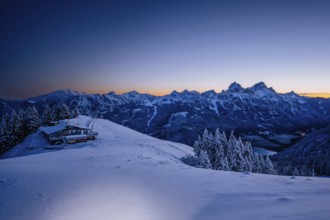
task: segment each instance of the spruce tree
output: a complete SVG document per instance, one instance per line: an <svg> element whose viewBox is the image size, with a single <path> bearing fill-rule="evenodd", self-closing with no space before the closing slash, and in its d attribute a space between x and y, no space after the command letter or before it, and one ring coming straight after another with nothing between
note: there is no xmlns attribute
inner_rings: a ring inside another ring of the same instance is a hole
<svg viewBox="0 0 330 220"><path fill-rule="evenodd" d="M240 138L236 139L232 131L228 139L223 131L221 134L217 128L214 134L210 133L205 129L203 133L202 137L198 137L194 144L194 149L195 155L197 159L197 167L209 168L217 170L224 170L240 172L250 171L257 173L278 174L273 164L268 156L264 157L256 153L253 153L252 146L249 142L244 143Z"/></svg>
<svg viewBox="0 0 330 220"><path fill-rule="evenodd" d="M202 138L201 150L205 150L209 157L210 159L210 153L211 155L210 151L212 143L212 139L211 135L206 128L203 133Z"/></svg>
<svg viewBox="0 0 330 220"><path fill-rule="evenodd" d="M29 110L25 110L21 108L20 108L18 112L18 116L21 122L21 130L23 137L22 139L26 137L29 133L28 124L29 118L27 116L27 111Z"/></svg>
<svg viewBox="0 0 330 220"><path fill-rule="evenodd" d="M266 173L267 168L266 165L264 157L260 154L258 154L259 158L260 166L262 171L260 172L262 173Z"/></svg>
<svg viewBox="0 0 330 220"><path fill-rule="evenodd" d="M254 155L253 166L252 172L255 173L262 173L263 171L262 165L260 159L259 154L255 153Z"/></svg>
<svg viewBox="0 0 330 220"><path fill-rule="evenodd" d="M235 146L236 154L238 171L241 172L250 171L247 164L249 163L243 155L243 154L246 150L245 151L246 146L245 145L242 141L240 137L236 142L236 148Z"/></svg>
<svg viewBox="0 0 330 220"><path fill-rule="evenodd" d="M237 166L236 153L236 149L233 148L236 146L236 138L234 136L233 131L232 131L228 139L228 142L227 147L228 145L227 152L227 158L229 166L229 169L232 171L237 171Z"/></svg>
<svg viewBox="0 0 330 220"><path fill-rule="evenodd" d="M55 120L60 120L69 119L70 117L70 111L66 104L64 103L60 103L57 107L56 105L55 112Z"/></svg>
<svg viewBox="0 0 330 220"><path fill-rule="evenodd" d="M277 173L277 171L276 171L274 166L269 157L269 155L266 155L264 162L265 162L265 168L264 173L269 174L276 175Z"/></svg>
<svg viewBox="0 0 330 220"><path fill-rule="evenodd" d="M78 117L80 114L81 116L80 112L77 107L75 108L74 108L71 114L71 117L74 118Z"/></svg>
<svg viewBox="0 0 330 220"><path fill-rule="evenodd" d="M204 133L203 137L205 145L205 148L209 158L212 169L218 169L216 168L218 164L217 161L217 148L215 144L214 137L212 133L210 133L206 130Z"/></svg>
<svg viewBox="0 0 330 220"><path fill-rule="evenodd" d="M229 170L228 162L227 158L225 154L224 144L226 140L224 140L225 136L219 132L219 129L216 129L214 137L214 144L216 148L217 155L216 156L216 160L215 169L220 170Z"/></svg>
<svg viewBox="0 0 330 220"><path fill-rule="evenodd" d="M244 143L243 153L242 153L246 163L246 171L248 171L252 172L254 160L254 155L251 143L249 142L245 142L247 143Z"/></svg>
<svg viewBox="0 0 330 220"><path fill-rule="evenodd" d="M13 139L14 139L12 133L13 135L13 131L12 122L8 114L5 114L5 115L2 121L2 146L3 150L7 150L8 149L14 144Z"/></svg>
<svg viewBox="0 0 330 220"><path fill-rule="evenodd" d="M29 107L27 111L26 112L27 126L28 134L30 134L34 132L41 126L41 122L40 119L39 114L35 107L33 106L34 107Z"/></svg>
<svg viewBox="0 0 330 220"><path fill-rule="evenodd" d="M18 143L22 140L24 139L24 134L22 128L22 119L18 116L14 110L11 115L12 126L13 138L13 144L17 144Z"/></svg>
<svg viewBox="0 0 330 220"><path fill-rule="evenodd" d="M204 168L208 169L212 167L210 162L209 157L206 151L205 150L201 150L199 157L197 159L197 167L202 168Z"/></svg>
<svg viewBox="0 0 330 220"><path fill-rule="evenodd" d="M196 157L199 157L202 145L202 140L200 135L199 135L197 140L194 142L193 147L194 152Z"/></svg>
<svg viewBox="0 0 330 220"><path fill-rule="evenodd" d="M48 125L50 122L54 121L54 113L52 109L51 109L49 105L46 105L42 115L42 121L44 125Z"/></svg>
<svg viewBox="0 0 330 220"><path fill-rule="evenodd" d="M5 149L6 144L5 135L4 137L5 133L5 125L6 127L5 122L4 117L3 117L0 124L0 153L4 151Z"/></svg>

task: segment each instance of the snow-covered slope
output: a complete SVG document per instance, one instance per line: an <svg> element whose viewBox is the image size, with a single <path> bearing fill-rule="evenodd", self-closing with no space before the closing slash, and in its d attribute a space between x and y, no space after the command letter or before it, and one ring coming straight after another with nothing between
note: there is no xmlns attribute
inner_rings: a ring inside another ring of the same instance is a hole
<svg viewBox="0 0 330 220"><path fill-rule="evenodd" d="M71 148L54 152L0 160L0 219L21 220L32 219L37 220L108 219L115 220L119 219L150 220L163 220L238 219L330 219L330 210L328 206L330 199L330 178L287 177L226 172L193 168L182 163L179 158L192 152L190 147L149 137L105 120L98 119L91 124L100 135L97 141L68 146Z"/></svg>
<svg viewBox="0 0 330 220"><path fill-rule="evenodd" d="M84 148L102 148L111 146L111 151L112 153L124 151L129 151L130 153L146 151L145 155L149 153L155 156L160 155L159 159L166 158L174 158L175 161L184 156L192 153L192 148L182 144L163 141L140 133L125 127L103 119L95 119L85 116L80 116L77 118L68 120L70 124L78 124L82 126L89 127L100 134L95 141L89 141L84 143L56 145L50 145L42 135L40 135L38 131L29 136L21 143L14 147L10 150L1 155L1 159L51 152L61 150L69 151L70 150ZM163 155L167 155L164 158Z"/></svg>

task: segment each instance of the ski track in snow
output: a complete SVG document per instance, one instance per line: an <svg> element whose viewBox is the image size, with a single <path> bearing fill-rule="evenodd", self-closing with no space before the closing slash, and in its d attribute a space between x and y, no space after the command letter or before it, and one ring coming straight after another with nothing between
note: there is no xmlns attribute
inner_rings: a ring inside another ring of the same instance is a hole
<svg viewBox="0 0 330 220"><path fill-rule="evenodd" d="M97 140L68 146L68 148L60 151L54 151L50 150L42 154L0 160L0 219L7 220L69 220L73 219L86 220L94 219L133 220L233 220L249 219L264 220L325 220L330 219L330 178L277 176L257 174L228 172L194 168L186 165L181 162L180 158L193 152L191 148L185 145L156 139L102 119L90 120L86 117L81 117L82 121L88 122L99 134ZM31 137L33 143L43 142L38 134ZM22 150L24 156L27 153L20 148L15 151ZM29 154L35 154L34 150L29 150Z"/></svg>
<svg viewBox="0 0 330 220"><path fill-rule="evenodd" d="M96 123L97 119L95 118L89 123L88 127L92 129L94 129L94 124Z"/></svg>

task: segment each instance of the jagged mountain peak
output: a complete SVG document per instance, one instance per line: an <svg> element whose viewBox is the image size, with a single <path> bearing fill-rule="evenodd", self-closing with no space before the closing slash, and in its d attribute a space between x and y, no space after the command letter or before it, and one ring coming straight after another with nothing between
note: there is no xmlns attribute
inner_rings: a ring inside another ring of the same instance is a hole
<svg viewBox="0 0 330 220"><path fill-rule="evenodd" d="M271 87L267 87L265 83L264 82L261 82L257 83L251 87L246 89L245 91L249 93L251 93L259 97L267 97L280 95Z"/></svg>
<svg viewBox="0 0 330 220"><path fill-rule="evenodd" d="M186 89L181 92L176 91L178 90L174 90L168 95L173 96L186 95L192 93L188 90Z"/></svg>
<svg viewBox="0 0 330 220"><path fill-rule="evenodd" d="M265 90L276 93L274 89L271 87L267 87L267 85L263 82L259 82L257 83L248 89L255 91L258 91Z"/></svg>
<svg viewBox="0 0 330 220"><path fill-rule="evenodd" d="M292 91L285 94L293 96L298 97L299 95L293 91Z"/></svg>
<svg viewBox="0 0 330 220"><path fill-rule="evenodd" d="M216 91L214 90L209 90L202 93L203 96L208 96L206 97L217 95Z"/></svg>
<svg viewBox="0 0 330 220"><path fill-rule="evenodd" d="M113 91L109 92L105 95L113 96L116 96L117 94Z"/></svg>
<svg viewBox="0 0 330 220"><path fill-rule="evenodd" d="M231 85L229 86L227 91L230 92L234 92L234 93L238 92L242 92L244 89L239 83L235 82L231 83L233 84L229 84Z"/></svg>
<svg viewBox="0 0 330 220"><path fill-rule="evenodd" d="M178 101L189 102L193 101L196 97L200 95L200 93L196 91L190 91L186 89L181 92L175 91L177 90L172 91L169 95L167 95L160 97L162 101L163 99L164 98L170 100Z"/></svg>
<svg viewBox="0 0 330 220"><path fill-rule="evenodd" d="M232 82L234 83L231 83L227 91L230 92L239 92L244 90L240 84L236 82Z"/></svg>
<svg viewBox="0 0 330 220"><path fill-rule="evenodd" d="M267 89L268 88L265 83L261 81L262 82L260 82L257 83L250 88L258 90Z"/></svg>
<svg viewBox="0 0 330 220"><path fill-rule="evenodd" d="M171 95L175 95L180 93L176 90L174 90L169 94Z"/></svg>

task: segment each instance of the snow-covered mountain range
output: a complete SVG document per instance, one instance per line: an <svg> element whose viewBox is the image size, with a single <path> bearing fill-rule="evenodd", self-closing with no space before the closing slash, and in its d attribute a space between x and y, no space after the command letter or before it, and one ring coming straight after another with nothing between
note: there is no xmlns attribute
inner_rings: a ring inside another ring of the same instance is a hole
<svg viewBox="0 0 330 220"><path fill-rule="evenodd" d="M78 108L81 114L105 118L122 125L152 136L167 140L184 143L191 145L196 138L206 128L212 131L218 128L225 131L233 130L247 140L252 141L253 145L263 147L277 151L285 148L300 138L302 134L308 132L312 129L326 127L330 121L330 99L302 97L292 92L284 94L276 93L272 88L268 88L264 83L260 82L249 88L243 88L237 83L232 83L227 90L217 93L212 90L202 93L194 91L173 92L164 96L155 96L147 94L141 94L134 91L120 95L113 92L106 94L86 94L68 90L58 91L48 94L23 100L0 100L0 114L10 110L35 105L41 113L45 105L53 105L60 102L66 103L70 109Z"/></svg>
<svg viewBox="0 0 330 220"><path fill-rule="evenodd" d="M0 219L21 220L32 219L36 220L99 219L148 220L195 220L204 219L213 220L218 219L229 220L248 219L286 219L290 220L329 219L330 213L328 205L330 201L329 178L280 176L246 173L237 173L196 168L185 164L179 159L188 154L192 154L192 148L182 144L157 139L137 132L106 120L83 117L79 117L79 124L87 122L99 133L97 140L73 145L64 145L65 149L59 151L46 149L47 142L42 142L42 136L36 132L22 143L7 152L8 159L0 160ZM24 156L15 158L9 158L15 156Z"/></svg>

